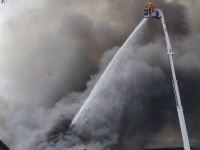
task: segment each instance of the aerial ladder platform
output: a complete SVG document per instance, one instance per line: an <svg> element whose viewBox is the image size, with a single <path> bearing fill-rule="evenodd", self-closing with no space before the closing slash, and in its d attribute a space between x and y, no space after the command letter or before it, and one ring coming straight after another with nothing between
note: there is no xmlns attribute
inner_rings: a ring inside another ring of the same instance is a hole
<svg viewBox="0 0 200 150"><path fill-rule="evenodd" d="M190 150L190 146L187 132L186 125L184 117L183 109L182 106L180 96L178 85L178 81L176 77L174 65L173 60L173 55L174 53L171 46L170 40L168 34L164 17L164 14L162 10L158 8L153 8L155 7L151 4L153 3L147 3L146 7L143 12L144 18L156 18L161 20L165 36L167 47L167 52L169 59L172 75L172 80L174 91L176 103L177 110L180 124L183 141L184 146L184 150Z"/></svg>

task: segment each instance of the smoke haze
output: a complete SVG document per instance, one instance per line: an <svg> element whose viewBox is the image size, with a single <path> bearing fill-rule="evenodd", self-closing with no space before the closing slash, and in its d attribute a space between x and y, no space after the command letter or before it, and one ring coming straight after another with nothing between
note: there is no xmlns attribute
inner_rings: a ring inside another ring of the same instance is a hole
<svg viewBox="0 0 200 150"><path fill-rule="evenodd" d="M10 1L5 5L1 6L1 23L0 30L1 34L0 51L0 93L1 99L0 108L1 131L0 138L12 149L20 150L33 149L42 150L46 149L50 150L55 149L59 150L66 149L74 150L87 148L89 150L112 149L117 150L140 149L148 147L182 146L180 129L175 104L171 80L171 74L168 61L162 27L160 21L154 20L147 20L138 37L127 50L132 51L127 67L120 70L112 79L125 75L124 87L113 89L113 96L124 88L131 88L128 94L121 95L124 101L128 101L122 109L123 114L118 123L121 131L113 133L107 132L117 124L112 123L113 116L102 116L102 124L99 124L99 131L93 131L88 133L96 136L87 135L90 128L81 131L81 136L76 134L72 131L68 131L72 120L87 98L109 63L130 34L142 19L142 11L147 1L134 0L130 1L116 0L87 1L75 0L56 1L50 0L43 0L35 2L18 0L20 1ZM163 9L172 46L175 53L174 60L187 127L189 138L193 146L199 144L200 134L199 106L200 68L200 53L199 48L200 32L199 27L200 17L198 13L200 1L196 0L191 1L181 0L168 1L153 0L152 2L155 6ZM102 105L101 111L115 112L110 106ZM99 136L102 132L107 133L104 137ZM134 91L139 96L135 98ZM96 111L100 116L102 112Z"/></svg>

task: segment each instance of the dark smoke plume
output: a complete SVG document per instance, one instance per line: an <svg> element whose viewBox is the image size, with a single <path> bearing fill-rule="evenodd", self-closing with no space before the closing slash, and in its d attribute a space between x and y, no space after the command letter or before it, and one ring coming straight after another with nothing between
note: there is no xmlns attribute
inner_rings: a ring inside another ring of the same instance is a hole
<svg viewBox="0 0 200 150"><path fill-rule="evenodd" d="M140 149L147 147L182 146L180 130L171 81L171 74L168 61L162 27L159 20L148 20L146 26L147 30L142 31L142 40L138 41L139 47L133 50L133 65L138 64L139 68L130 69L133 73L143 71L148 74L139 74L137 80L142 85L138 87L139 98L126 104L121 121L121 131L117 134L113 134L112 138L98 139L89 139L87 134L77 135L68 130L71 122L97 82L107 66L120 47L124 42L137 25L142 19L142 11L147 1L135 0L107 0L95 1L67 0L63 1L43 0L37 2L22 1L9 2L5 5L11 10L0 9L6 12L0 27L3 37L1 42L0 71L1 121L1 133L0 138L12 149L20 150L33 149L42 150L46 149L50 150L54 149L58 150L67 149L74 150L88 148L88 150L111 149L117 150ZM199 144L200 134L199 105L199 94L200 56L199 45L200 33L199 26L200 18L198 14L200 5L198 0L189 1L183 0L152 0L154 5L163 9L173 49L175 53L174 57L175 65L189 136L192 145ZM156 75L155 70L159 70ZM124 99L131 98L125 96Z"/></svg>

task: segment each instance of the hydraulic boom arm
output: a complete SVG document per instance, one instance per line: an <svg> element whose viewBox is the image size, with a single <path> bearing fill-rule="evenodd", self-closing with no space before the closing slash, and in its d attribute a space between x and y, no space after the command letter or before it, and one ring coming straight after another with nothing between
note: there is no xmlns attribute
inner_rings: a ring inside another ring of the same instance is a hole
<svg viewBox="0 0 200 150"><path fill-rule="evenodd" d="M190 150L190 145L189 143L187 131L184 116L182 106L180 97L178 85L176 77L174 65L173 61L173 57L174 51L173 53L169 38L165 22L164 18L164 14L161 9L156 10L159 12L158 17L160 19L161 19L162 24L164 31L166 41L167 45L167 49L168 51L167 53L169 57L170 66L171 66L172 77L173 77L172 81L175 95L177 111L178 111L178 115L181 129L184 146L184 149L186 150Z"/></svg>

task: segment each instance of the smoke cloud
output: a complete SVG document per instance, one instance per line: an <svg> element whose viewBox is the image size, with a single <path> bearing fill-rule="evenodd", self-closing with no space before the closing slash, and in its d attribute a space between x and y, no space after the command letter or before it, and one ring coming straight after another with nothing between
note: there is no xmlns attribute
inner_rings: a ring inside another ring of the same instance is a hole
<svg viewBox="0 0 200 150"><path fill-rule="evenodd" d="M85 148L95 150L108 149L119 150L140 149L148 147L182 146L180 129L175 104L174 96L171 81L171 74L167 57L163 31L160 21L154 20L148 20L138 37L129 48L132 52L126 69L122 68L112 79L126 75L124 87L113 89L113 94L120 92L121 88L131 88L129 92L124 94L122 99L127 102L122 108L120 120L117 124L121 129L117 132L110 132L116 125L112 120L116 116L101 116L101 111L115 112L115 109L105 105L101 108L94 108L101 118L102 122L96 131L91 131L89 127L77 132L69 129L71 122L91 92L106 68L120 47L142 19L142 11L147 1L134 0L130 1L116 0L110 1L106 0L96 1L67 0L63 1L43 0L35 2L18 0L2 5L1 14L2 19L0 30L1 34L0 51L0 102L1 138L11 149L22 150L30 149L45 150L60 150L65 149L76 150ZM187 127L190 141L192 146L199 144L200 123L199 116L199 93L200 57L199 46L200 32L199 27L200 17L198 13L200 2L196 0L189 2L185 0L155 0L151 2L156 6L163 9L172 46L175 53L174 60Z"/></svg>

